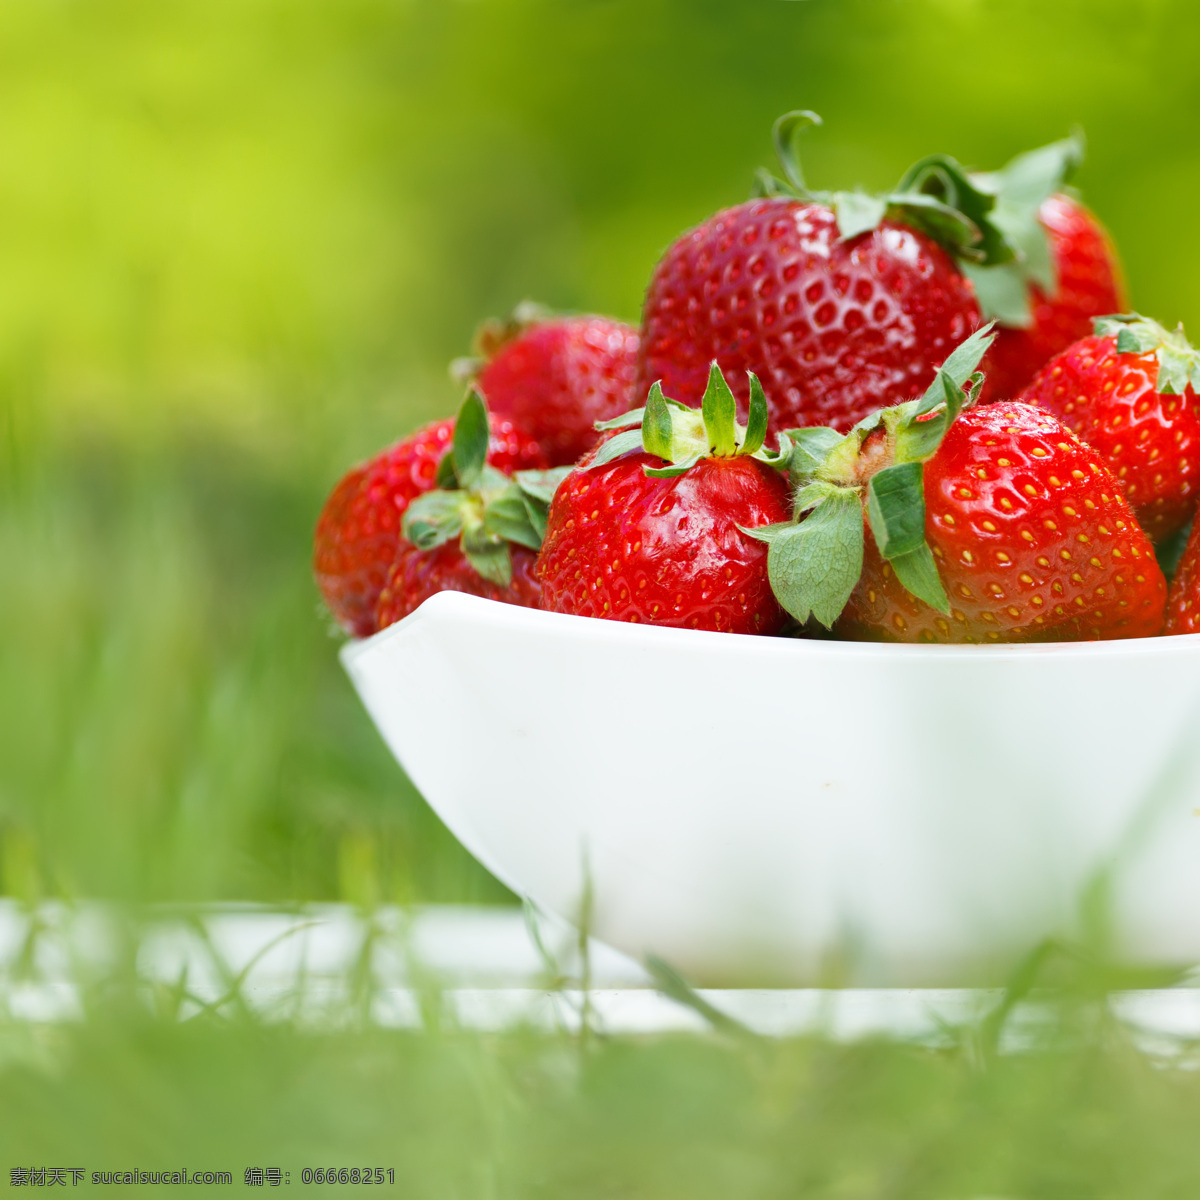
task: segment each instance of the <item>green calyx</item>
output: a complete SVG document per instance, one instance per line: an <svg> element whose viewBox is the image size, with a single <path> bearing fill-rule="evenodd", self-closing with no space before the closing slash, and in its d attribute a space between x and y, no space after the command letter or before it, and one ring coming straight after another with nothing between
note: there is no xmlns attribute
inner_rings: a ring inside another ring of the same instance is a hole
<svg viewBox="0 0 1200 1200"><path fill-rule="evenodd" d="M750 456L780 468L785 456L764 449L769 415L765 394L757 377L748 371L750 399L747 425L741 425L736 418L736 400L717 363L713 361L700 409L693 409L664 395L659 381L652 384L644 408L632 411L612 420L596 423L599 431L620 431L603 444L588 469L599 467L631 453L644 452L662 458L668 465L660 468L644 467L647 476L668 477L679 476L703 459Z"/></svg>
<svg viewBox="0 0 1200 1200"><path fill-rule="evenodd" d="M1158 363L1156 390L1162 394L1182 394L1190 384L1195 392L1200 392L1200 354L1187 340L1181 324L1171 333L1153 320L1136 313L1104 316L1096 319L1094 326L1095 334L1100 337L1116 336L1116 352L1140 354L1155 353Z"/></svg>
<svg viewBox="0 0 1200 1200"><path fill-rule="evenodd" d="M777 600L801 624L813 618L829 629L840 616L861 576L865 543L864 514L881 557L890 563L900 583L916 598L946 614L950 606L925 535L924 463L936 452L952 423L977 397L984 378L977 368L995 336L990 324L969 337L943 362L922 398L873 413L844 435L823 427L785 432L787 470L795 491L793 522L744 531L768 544L768 575Z"/></svg>
<svg viewBox="0 0 1200 1200"><path fill-rule="evenodd" d="M1029 289L1035 285L1051 297L1057 292L1058 281L1049 238L1038 214L1042 205L1051 195L1063 190L1085 157L1085 140L1078 128L1067 138L1017 156L997 172L970 176L977 189L995 198L989 221L999 230L1013 252L1010 260L992 265L961 264L964 272L973 282L983 314L1009 327L1028 328L1033 320Z"/></svg>
<svg viewBox="0 0 1200 1200"><path fill-rule="evenodd" d="M552 319L559 314L535 301L525 300L518 303L510 314L502 318L487 318L477 328L473 338L471 354L451 360L449 370L452 380L462 386L467 386L473 382L492 358L508 343L514 340L531 327Z"/></svg>
<svg viewBox="0 0 1200 1200"><path fill-rule="evenodd" d="M786 179L758 171L756 194L768 196L787 196L828 205L834 211L840 236L845 240L875 228L887 217L900 220L926 234L951 254L974 285L983 317L1011 327L1026 327L1033 321L1028 289L1035 284L1051 295L1058 286L1047 234L1037 215L1043 201L1061 188L1083 159L1084 145L1081 133L1021 155L993 174L971 173L949 155L932 155L909 167L894 189L878 195L860 191L813 191L807 187L800 167L798 141L805 130L822 122L816 113L794 110L776 120L772 137Z"/></svg>
<svg viewBox="0 0 1200 1200"><path fill-rule="evenodd" d="M539 551L545 534L548 512L555 490L570 469L520 471L508 477L486 463L489 441L488 415L482 396L472 387L457 416L451 448L439 463L436 488L414 499L405 511L401 527L402 535L421 550L432 550L456 539L474 570L482 577L504 588L512 579L511 543Z"/></svg>

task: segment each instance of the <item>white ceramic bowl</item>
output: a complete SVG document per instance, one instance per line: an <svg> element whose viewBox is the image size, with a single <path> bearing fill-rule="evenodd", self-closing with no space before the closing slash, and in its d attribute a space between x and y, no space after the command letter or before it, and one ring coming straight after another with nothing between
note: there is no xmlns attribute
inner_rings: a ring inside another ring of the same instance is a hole
<svg viewBox="0 0 1200 1200"><path fill-rule="evenodd" d="M538 612L443 592L404 621L343 651L343 662L383 737L429 803L466 847L504 883L542 908L575 920L590 879L592 932L638 958L654 952L700 983L757 981L903 986L989 982L1045 935L1077 936L1087 900L1107 893L1117 952L1145 962L1200 963L1200 776L1192 753L1200 726L1200 635L1118 642L1002 647L932 647L787 640L658 628Z"/></svg>

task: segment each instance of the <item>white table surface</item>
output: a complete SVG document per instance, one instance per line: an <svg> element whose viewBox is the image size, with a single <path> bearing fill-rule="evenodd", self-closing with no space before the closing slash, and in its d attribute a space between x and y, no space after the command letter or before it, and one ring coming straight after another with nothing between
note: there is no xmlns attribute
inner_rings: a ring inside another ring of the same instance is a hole
<svg viewBox="0 0 1200 1200"><path fill-rule="evenodd" d="M377 910L370 922L348 905L315 905L288 911L245 905L212 906L196 917L164 909L131 917L104 905L43 905L31 911L10 900L0 900L0 1013L26 1021L65 1021L81 1017L88 983L104 978L122 958L133 962L149 1002L157 992L182 992L181 1020L227 1001L234 982L243 1003L260 1017L321 1027L363 1017L390 1027L421 1027L431 1002L437 1004L441 1020L488 1031L521 1025L543 1029L578 1028L583 1001L577 934L565 925L518 909L451 906ZM702 1000L755 1032L772 1036L817 1033L842 1041L881 1035L934 1043L945 1038L945 1027L980 1018L997 1001L999 992L971 989L701 989ZM594 941L588 954L590 1020L599 1032L634 1034L706 1030L711 1026L696 1010L660 994L641 965ZM1110 1002L1114 1016L1129 1025L1148 1052L1168 1054L1200 1038L1200 986L1117 993Z"/></svg>

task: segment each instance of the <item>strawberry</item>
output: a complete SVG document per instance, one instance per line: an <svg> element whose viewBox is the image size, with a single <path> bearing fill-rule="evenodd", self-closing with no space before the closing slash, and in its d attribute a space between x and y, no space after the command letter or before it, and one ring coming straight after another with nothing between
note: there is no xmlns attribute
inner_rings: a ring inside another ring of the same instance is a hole
<svg viewBox="0 0 1200 1200"><path fill-rule="evenodd" d="M575 462L599 441L595 423L617 416L634 406L633 388L638 341L637 331L624 323L601 316L549 317L532 306L520 306L508 322L487 322L476 337L480 358L456 363L458 374L470 373L494 414L511 419L538 441L551 467Z"/></svg>
<svg viewBox="0 0 1200 1200"><path fill-rule="evenodd" d="M762 448L767 429L767 404L756 378L749 380L750 415L747 427L736 425L734 396L714 362L700 412L665 398L659 385L652 386L645 408L607 425L622 430L585 459L565 480L554 497L538 568L546 610L610 619L739 633L776 633L785 617L772 595L766 571L767 550L741 528L787 518L788 488Z"/></svg>
<svg viewBox="0 0 1200 1200"><path fill-rule="evenodd" d="M1060 190L1083 160L1084 146L1080 133L1066 139L1016 157L996 174L972 176L974 183L995 198L990 220L1001 227L1016 252L1011 262L983 267L964 262L963 269L974 282L983 310L1003 325L984 365L987 376L982 395L984 401L1015 398L1041 367L1058 352L1091 332L1093 318L1125 307L1115 251L1101 224L1075 199Z"/></svg>
<svg viewBox="0 0 1200 1200"><path fill-rule="evenodd" d="M412 499L402 517L400 543L378 600L375 624L379 630L405 617L435 592L450 590L535 608L542 590L533 572L551 498L566 470L518 471L512 478L485 463L490 442L488 414L482 396L472 388L457 417L451 448L439 471L439 487Z"/></svg>
<svg viewBox="0 0 1200 1200"><path fill-rule="evenodd" d="M375 612L379 594L400 542L400 521L411 500L434 487L439 465L451 446L454 419L444 419L427 425L350 471L337 483L319 515L314 538L313 572L326 604L342 628L353 636L364 637L376 632ZM488 462L502 471L546 466L537 444L511 423L502 420L493 426Z"/></svg>
<svg viewBox="0 0 1200 1200"><path fill-rule="evenodd" d="M723 210L673 243L653 272L644 307L636 391L641 395L657 379L668 394L693 403L705 386L711 360L732 376L740 404L747 403L746 370L760 373L768 400L772 429L824 423L843 430L872 411L920 393L931 381L937 363L980 322L973 290L941 242L969 255L977 242L985 242L992 257L1004 250L996 230L982 231L974 205L991 203L970 189L960 168L955 176L977 220L925 193L932 163L917 164L894 193L879 199L856 193L812 193L805 187L794 151L795 134L818 117L793 112L775 124L776 147L792 186L765 176L767 196Z"/></svg>
<svg viewBox="0 0 1200 1200"><path fill-rule="evenodd" d="M1200 521L1192 529L1169 591L1166 624L1164 632L1171 635L1193 633L1200 633Z"/></svg>
<svg viewBox="0 0 1200 1200"><path fill-rule="evenodd" d="M1048 288L1034 282L1030 289L1031 312L1027 326L1001 329L988 360L984 400L1015 397L1050 358L1090 331L1094 317L1123 310L1125 303L1114 249L1102 226L1084 207L1067 195L1055 194L1046 199L1038 209L1039 220L1049 237L1055 278Z"/></svg>
<svg viewBox="0 0 1200 1200"><path fill-rule="evenodd" d="M930 642L1043 641L1148 636L1162 631L1166 586L1154 550L1100 457L1051 415L1016 401L969 407L978 395L983 376L973 372L991 341L990 328L974 335L947 360L923 398L876 413L844 436L828 429L794 432L789 471L797 487L796 522L756 532L771 545L767 567L779 602L799 621L814 618L849 638Z"/></svg>
<svg viewBox="0 0 1200 1200"><path fill-rule="evenodd" d="M511 547L511 578L506 586L479 575L458 545L448 543L431 550L423 550L406 541L402 541L379 598L376 614L376 627L383 629L407 616L432 595L441 591L462 592L531 608L540 607L541 585L535 574L537 554L521 545Z"/></svg>
<svg viewBox="0 0 1200 1200"><path fill-rule="evenodd" d="M1146 533L1157 543L1186 525L1196 508L1200 475L1200 355L1187 342L1181 329L1170 334L1154 321L1135 315L1101 318L1095 322L1095 335L1084 338L1052 358L1019 397L1052 413L1094 448L1114 474Z"/></svg>

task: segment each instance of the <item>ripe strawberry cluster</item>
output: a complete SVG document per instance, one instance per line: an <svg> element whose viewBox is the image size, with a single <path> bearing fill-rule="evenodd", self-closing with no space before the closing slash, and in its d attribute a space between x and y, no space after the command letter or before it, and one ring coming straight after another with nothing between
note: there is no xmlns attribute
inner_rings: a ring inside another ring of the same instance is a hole
<svg viewBox="0 0 1200 1200"><path fill-rule="evenodd" d="M406 616L437 590L455 590L556 612L719 631L933 642L1057 641L1200 632L1200 525L1188 536L1200 492L1200 356L1182 337L1125 308L1115 255L1105 232L1065 184L1083 155L1078 137L1032 151L991 174L969 172L947 155L922 159L886 194L809 191L800 169L796 141L815 115L790 112L774 126L783 179L760 172L755 199L720 212L676 240L653 270L639 331L604 317L555 316L529 307L480 329L475 355L451 368L469 388L457 418L431 423L351 471L337 484L317 522L314 570L327 606L347 633L364 637Z"/></svg>

